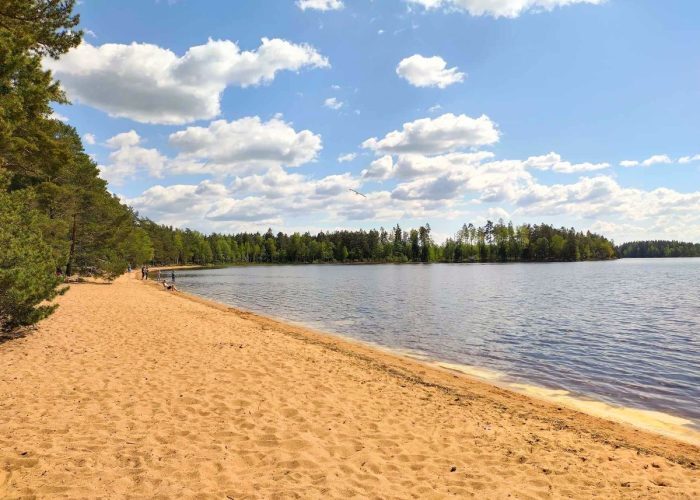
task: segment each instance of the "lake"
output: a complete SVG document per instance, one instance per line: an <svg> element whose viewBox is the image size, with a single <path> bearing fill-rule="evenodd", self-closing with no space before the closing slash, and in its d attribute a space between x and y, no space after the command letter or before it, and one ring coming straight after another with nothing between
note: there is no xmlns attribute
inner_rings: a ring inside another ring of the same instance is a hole
<svg viewBox="0 0 700 500"><path fill-rule="evenodd" d="M534 264L320 265L235 267L177 272L177 285L183 290L233 306L430 359L488 369L504 374L508 380L571 391L575 394L621 406L659 410L700 423L700 259L625 259L620 261Z"/></svg>

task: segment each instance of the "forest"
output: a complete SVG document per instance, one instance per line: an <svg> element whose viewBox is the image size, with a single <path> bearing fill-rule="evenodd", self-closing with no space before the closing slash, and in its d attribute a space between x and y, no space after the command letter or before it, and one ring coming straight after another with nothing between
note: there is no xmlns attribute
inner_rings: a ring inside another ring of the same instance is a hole
<svg viewBox="0 0 700 500"><path fill-rule="evenodd" d="M675 241L658 240L652 241L637 241L625 243L617 247L617 251L620 257L625 258L640 258L685 257L700 257L700 244Z"/></svg>
<svg viewBox="0 0 700 500"><path fill-rule="evenodd" d="M544 224L514 226L501 220L496 223L489 221L482 227L466 224L451 238L439 245L433 241L429 224L405 231L398 224L388 231L384 228L368 230L323 232L313 235L309 233L288 235L281 232L275 233L270 229L265 233L212 234L205 235L196 231L178 229L143 220L140 225L148 235L153 246L153 264L164 264L296 263L349 262L504 262L527 261L571 261L611 259L616 257L614 243L597 234L577 232L573 229L557 228Z"/></svg>
<svg viewBox="0 0 700 500"><path fill-rule="evenodd" d="M109 192L96 164L84 151L79 135L74 128L57 119L52 110L51 103L66 103L66 97L51 73L42 69L42 57L57 58L81 42L83 32L76 30L80 17L72 14L75 0L3 0L0 4L0 331L32 324L53 312L55 306L45 303L63 291L61 275L79 272L112 278L124 272L128 262L150 261L152 249L148 236L138 225L136 215Z"/></svg>

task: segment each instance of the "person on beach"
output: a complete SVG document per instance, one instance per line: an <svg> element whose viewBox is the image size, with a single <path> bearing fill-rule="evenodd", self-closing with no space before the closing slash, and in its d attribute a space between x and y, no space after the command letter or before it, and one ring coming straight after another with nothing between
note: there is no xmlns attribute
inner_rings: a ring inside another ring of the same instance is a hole
<svg viewBox="0 0 700 500"><path fill-rule="evenodd" d="M165 289L169 291L178 291L174 283L168 283L164 280L162 280L162 283Z"/></svg>
<svg viewBox="0 0 700 500"><path fill-rule="evenodd" d="M145 265L142 265L141 270L141 278L143 281L146 277L146 269Z"/></svg>
<svg viewBox="0 0 700 500"><path fill-rule="evenodd" d="M173 270L171 270L171 281L174 285L175 281L175 271Z"/></svg>

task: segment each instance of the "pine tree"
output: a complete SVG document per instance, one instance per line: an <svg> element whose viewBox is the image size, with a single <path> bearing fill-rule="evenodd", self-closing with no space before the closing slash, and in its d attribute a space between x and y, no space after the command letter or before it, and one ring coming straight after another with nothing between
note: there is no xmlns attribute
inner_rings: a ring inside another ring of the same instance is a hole
<svg viewBox="0 0 700 500"><path fill-rule="evenodd" d="M47 316L55 310L56 306L43 303L53 299L57 294L63 292L56 289L60 282L56 274L56 269L50 246L43 240L38 213L31 208L32 194L27 190L18 190L11 193L5 192L9 177L7 173L0 170L0 329L5 330L33 324Z"/></svg>

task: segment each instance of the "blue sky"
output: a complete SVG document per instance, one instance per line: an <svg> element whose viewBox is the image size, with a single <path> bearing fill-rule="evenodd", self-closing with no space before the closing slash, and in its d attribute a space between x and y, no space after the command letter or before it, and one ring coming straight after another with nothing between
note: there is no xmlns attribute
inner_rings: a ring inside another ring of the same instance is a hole
<svg viewBox="0 0 700 500"><path fill-rule="evenodd" d="M59 60L45 63L63 83L73 104L55 110L77 128L115 193L153 220L209 231L334 229L431 223L438 240L453 233L465 222L483 223L487 218L571 226L602 232L620 241L642 238L680 238L700 241L700 155L700 40L700 3L693 0L347 0L177 0L126 0L119 2L84 0L78 7L86 34L84 45Z"/></svg>

